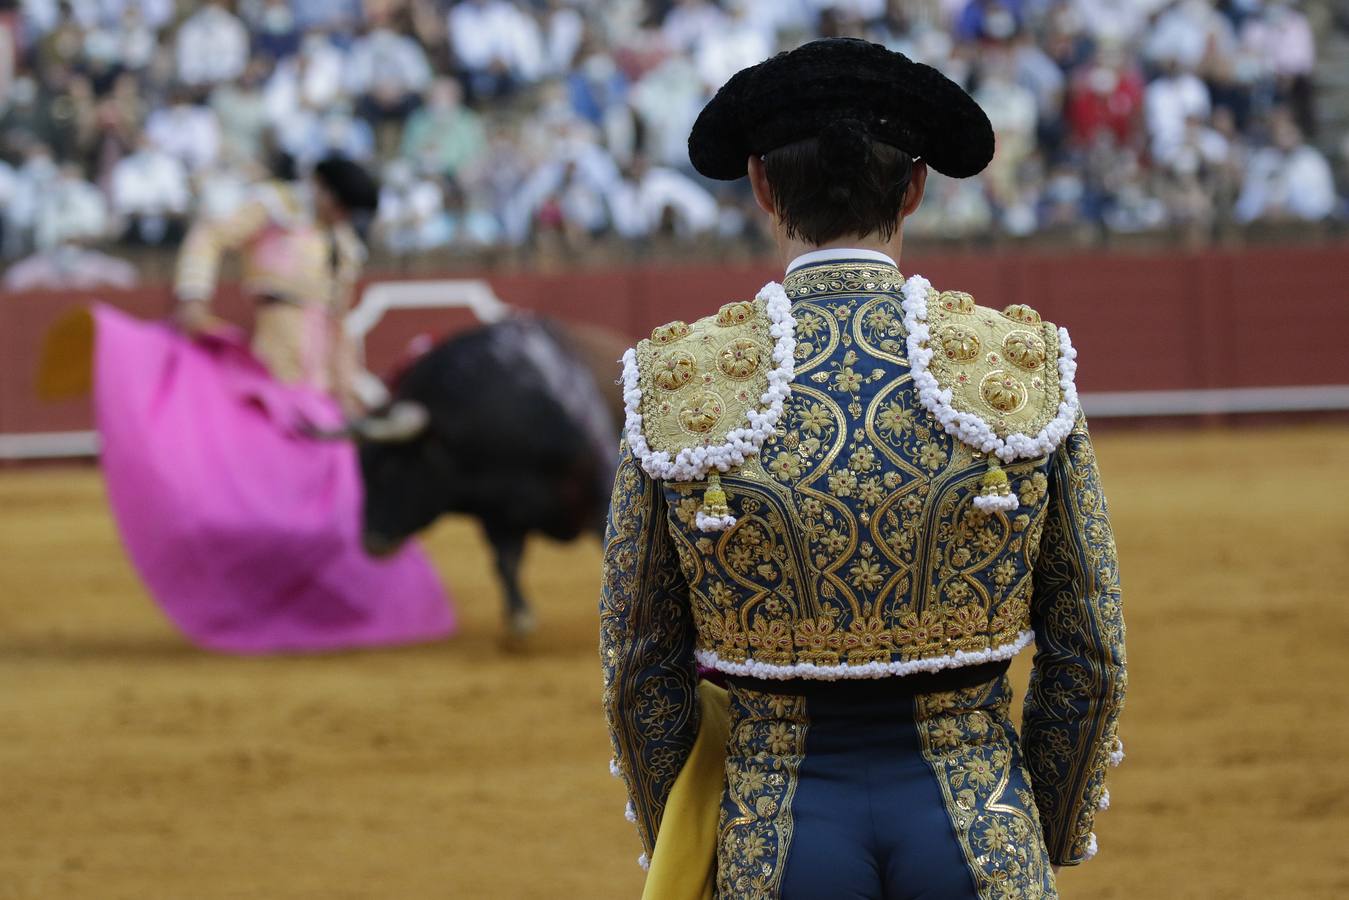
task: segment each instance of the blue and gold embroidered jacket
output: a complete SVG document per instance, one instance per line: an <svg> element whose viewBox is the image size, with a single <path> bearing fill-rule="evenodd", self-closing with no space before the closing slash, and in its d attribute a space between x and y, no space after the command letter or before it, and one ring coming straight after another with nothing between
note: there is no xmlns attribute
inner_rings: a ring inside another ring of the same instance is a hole
<svg viewBox="0 0 1349 900"><path fill-rule="evenodd" d="M625 360L629 422L609 515L601 609L605 704L618 766L646 849L651 850L667 796L697 733L697 666L762 678L841 678L894 676L1008 658L1035 639L1036 655L1024 716L1024 748L1051 857L1056 864L1078 863L1094 853L1093 819L1103 801L1106 766L1122 755L1115 732L1125 689L1124 630L1114 541L1085 420L1077 409L1069 338L1025 306L994 312L958 292L938 292L884 264L858 261L806 266L784 280L791 315L776 314L771 290L696 323L662 325ZM791 388L775 387L774 366L785 359Z"/></svg>

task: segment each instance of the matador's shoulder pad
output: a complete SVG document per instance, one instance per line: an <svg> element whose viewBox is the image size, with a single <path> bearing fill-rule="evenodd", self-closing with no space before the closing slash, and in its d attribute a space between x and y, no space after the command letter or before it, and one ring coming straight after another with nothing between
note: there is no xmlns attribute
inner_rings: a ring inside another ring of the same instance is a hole
<svg viewBox="0 0 1349 900"><path fill-rule="evenodd" d="M725 304L717 313L690 324L678 320L661 326L624 356L624 389L627 412L626 434L630 445L652 477L679 480L701 479L712 468L725 471L757 452L778 421L794 374L795 345L789 301L779 285L770 282L754 299Z"/></svg>
<svg viewBox="0 0 1349 900"><path fill-rule="evenodd" d="M1031 307L1017 303L1000 311L977 305L970 294L958 291L938 291L919 275L905 281L903 302L910 364L921 403L938 418L949 433L984 452L997 455L1002 461L1043 456L1058 446L1073 428L1079 410L1075 385L1076 355L1066 330L1046 321Z"/></svg>

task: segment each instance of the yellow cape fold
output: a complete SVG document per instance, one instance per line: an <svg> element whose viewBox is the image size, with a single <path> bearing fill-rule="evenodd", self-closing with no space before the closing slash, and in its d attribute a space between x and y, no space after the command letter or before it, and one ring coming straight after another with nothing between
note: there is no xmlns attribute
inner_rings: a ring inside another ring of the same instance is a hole
<svg viewBox="0 0 1349 900"><path fill-rule="evenodd" d="M729 732L728 693L722 688L703 680L699 685L700 723L694 745L673 786L664 812L653 851L642 900L712 900L715 882L718 817L723 792Z"/></svg>

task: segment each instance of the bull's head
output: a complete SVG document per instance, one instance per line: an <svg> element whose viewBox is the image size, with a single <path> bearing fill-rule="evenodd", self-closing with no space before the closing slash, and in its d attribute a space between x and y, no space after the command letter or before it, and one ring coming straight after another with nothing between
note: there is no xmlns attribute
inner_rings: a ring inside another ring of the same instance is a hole
<svg viewBox="0 0 1349 900"><path fill-rule="evenodd" d="M342 429L321 435L330 438L352 438L357 442L365 494L363 517L363 542L368 553L378 557L392 555L412 535L428 525L445 510L445 494L451 469L446 448L436 437L429 410L417 401L400 400L350 422Z"/></svg>

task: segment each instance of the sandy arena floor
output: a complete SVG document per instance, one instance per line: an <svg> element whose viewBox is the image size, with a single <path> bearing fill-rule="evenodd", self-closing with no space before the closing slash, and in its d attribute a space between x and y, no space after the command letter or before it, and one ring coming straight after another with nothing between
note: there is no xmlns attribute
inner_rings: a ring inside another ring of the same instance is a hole
<svg viewBox="0 0 1349 900"><path fill-rule="evenodd" d="M0 900L112 900L526 898L634 898L640 891L636 838L622 816L621 787L608 774L595 647L598 544L532 546L526 581L541 610L543 636L532 653L511 656L498 649L498 597L478 535L467 522L445 521L429 538L430 549L457 594L464 630L454 642L400 651L264 660L215 657L186 647L148 600L120 550L93 468L0 471ZM1133 684L1123 732L1130 756L1111 780L1114 808L1099 819L1100 857L1060 878L1065 898L1315 898L1349 896L1349 708L1349 430L1329 428L1111 436L1097 440L1123 556Z"/></svg>

